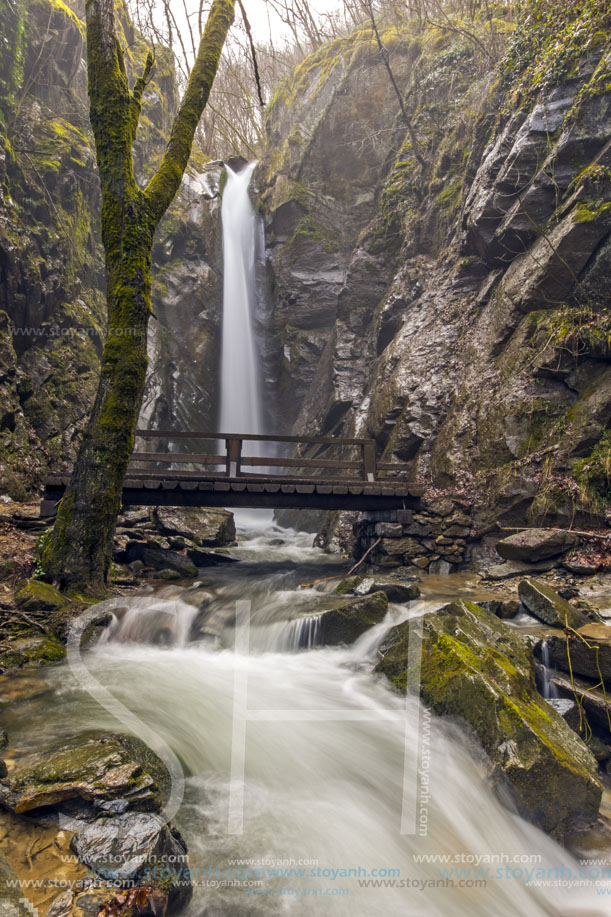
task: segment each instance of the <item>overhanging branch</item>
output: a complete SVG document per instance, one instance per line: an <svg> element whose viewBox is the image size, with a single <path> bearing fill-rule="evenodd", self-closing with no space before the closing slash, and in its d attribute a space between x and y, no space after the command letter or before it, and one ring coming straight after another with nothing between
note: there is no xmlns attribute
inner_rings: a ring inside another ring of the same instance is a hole
<svg viewBox="0 0 611 917"><path fill-rule="evenodd" d="M234 17L235 0L214 0L200 43L197 57L193 67L182 103L173 125L167 148L160 165L145 191L150 203L152 220L156 223L160 220L179 189L189 158L196 129L212 88L224 42Z"/></svg>

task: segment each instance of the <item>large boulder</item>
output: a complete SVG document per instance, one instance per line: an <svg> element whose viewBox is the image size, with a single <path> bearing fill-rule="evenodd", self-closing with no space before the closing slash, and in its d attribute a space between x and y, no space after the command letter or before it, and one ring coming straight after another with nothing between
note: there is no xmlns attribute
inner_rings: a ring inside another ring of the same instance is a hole
<svg viewBox="0 0 611 917"><path fill-rule="evenodd" d="M498 542L496 548L498 554L506 560L536 562L563 554L576 545L577 541L575 534L567 530L553 530L536 528L523 531L510 536Z"/></svg>
<svg viewBox="0 0 611 917"><path fill-rule="evenodd" d="M10 636L2 642L2 650L0 654L0 674L17 668L44 665L59 661L65 657L66 653L65 648L53 634L44 633L33 628L29 628Z"/></svg>
<svg viewBox="0 0 611 917"><path fill-rule="evenodd" d="M357 597L343 601L320 615L320 621L319 642L324 645L352 644L362 633L383 620L388 609L389 600L383 591L362 597Z"/></svg>
<svg viewBox="0 0 611 917"><path fill-rule="evenodd" d="M59 610L68 604L68 598L52 586L46 583L36 580L29 580L17 593L15 597L15 602L18 607L26 612L44 611L51 612Z"/></svg>
<svg viewBox="0 0 611 917"><path fill-rule="evenodd" d="M129 541L126 546L125 553L126 562L131 563L139 560L146 566L158 571L167 570L173 570L184 578L194 578L197 574L197 569L193 562L183 554L160 547L152 543L136 541Z"/></svg>
<svg viewBox="0 0 611 917"><path fill-rule="evenodd" d="M365 596L377 592L383 592L387 597L389 602L398 603L405 603L419 598L421 594L419 586L414 583L403 583L392 580L384 581L379 578L368 577L363 579L354 587L354 593L359 596Z"/></svg>
<svg viewBox="0 0 611 917"><path fill-rule="evenodd" d="M420 685L422 699L436 714L460 719L476 735L491 761L493 782L509 790L521 815L558 838L596 822L602 793L595 760L582 741L537 692L533 660L526 642L493 614L472 603L458 601L422 618L422 658ZM382 647L382 658L376 670L385 673L399 690L406 691L411 676L408 670L408 646L413 631L410 621L393 628Z"/></svg>
<svg viewBox="0 0 611 917"><path fill-rule="evenodd" d="M530 577L520 582L518 589L520 599L527 610L546 624L563 627L567 625L575 629L582 627L588 623L588 619L583 612L577 610L544 583Z"/></svg>
<svg viewBox="0 0 611 917"><path fill-rule="evenodd" d="M121 800L121 807L136 809L140 811L158 811L162 803L162 785L169 779L161 762L143 743L132 737L110 735L94 738L78 738L22 758L6 777L0 782L0 803L13 812L18 814L77 801L87 810L94 811L108 805L109 801Z"/></svg>
<svg viewBox="0 0 611 917"><path fill-rule="evenodd" d="M573 672L591 679L599 683L602 678L607 684L611 684L611 628L608 624L600 623L591 623L577 630L577 634L569 634L567 647L567 640L564 634L552 634L546 637L550 664L555 667L567 672Z"/></svg>
<svg viewBox="0 0 611 917"><path fill-rule="evenodd" d="M175 913L188 902L192 894L186 846L177 831L168 826L160 816L152 814L128 813L110 818L100 818L77 831L71 841L71 846L80 861L105 880L128 886L162 886L168 897L167 906L171 913Z"/></svg>
<svg viewBox="0 0 611 917"><path fill-rule="evenodd" d="M611 743L610 725L611 719L611 704L608 694L599 687L599 682L590 681L576 675L570 676L560 671L551 672L550 680L562 698L574 700L576 696L590 726L603 734L607 734L609 743Z"/></svg>
<svg viewBox="0 0 611 917"><path fill-rule="evenodd" d="M161 534L184 537L203 547L222 547L235 542L236 532L233 514L225 509L209 509L193 507L168 507L156 507L152 514L153 521Z"/></svg>

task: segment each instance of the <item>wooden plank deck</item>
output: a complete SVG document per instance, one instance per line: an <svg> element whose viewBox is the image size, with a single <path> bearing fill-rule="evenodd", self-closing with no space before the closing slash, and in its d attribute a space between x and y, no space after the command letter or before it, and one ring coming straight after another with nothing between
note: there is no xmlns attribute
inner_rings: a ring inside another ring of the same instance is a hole
<svg viewBox="0 0 611 917"><path fill-rule="evenodd" d="M225 444L225 454L134 451L124 484L122 501L125 506L152 505L242 508L293 508L335 510L381 511L416 507L423 489L407 480L409 466L395 463L376 464L376 442L366 439L226 434L191 431L138 431L137 438L171 442L199 440ZM255 457L242 455L243 442L254 440L304 446L311 451L308 457L298 455ZM46 478L41 516L52 516L70 480L69 473ZM326 452L331 446L343 450L341 459L329 459L326 454L312 457L312 447L320 447ZM358 453L354 459L346 459L346 450ZM169 467L177 465L201 466L197 469ZM288 470L284 475L275 471L282 467ZM312 476L314 468L320 469L316 476Z"/></svg>
<svg viewBox="0 0 611 917"><path fill-rule="evenodd" d="M398 482L334 481L327 479L281 478L258 480L206 475L206 476L165 471L161 474L136 475L130 472L124 483L123 505L224 507L229 508L290 508L365 511L410 508L417 506L422 492L418 486ZM67 475L47 477L41 515L54 515L56 505L63 495L71 477Z"/></svg>

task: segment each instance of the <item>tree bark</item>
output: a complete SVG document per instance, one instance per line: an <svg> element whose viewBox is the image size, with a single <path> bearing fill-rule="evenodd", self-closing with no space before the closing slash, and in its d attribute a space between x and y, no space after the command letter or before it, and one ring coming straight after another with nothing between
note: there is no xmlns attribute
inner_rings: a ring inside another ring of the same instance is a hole
<svg viewBox="0 0 611 917"><path fill-rule="evenodd" d="M195 132L212 87L223 45L233 19L235 0L214 0L182 104L174 122L168 146L157 172L143 191L137 186L133 170L132 149L138 125L142 95L154 62L150 54L144 72L130 91L121 47L114 32L114 0L86 0L88 78L91 119L102 192L101 226L107 273L108 332L102 355L99 387L66 493L59 507L56 522L41 554L44 572L61 588L98 593L105 588L112 558L113 534L120 509L123 482L134 443L134 434L142 400L147 366L147 329L151 306L151 251L155 229L179 189L189 158Z"/></svg>

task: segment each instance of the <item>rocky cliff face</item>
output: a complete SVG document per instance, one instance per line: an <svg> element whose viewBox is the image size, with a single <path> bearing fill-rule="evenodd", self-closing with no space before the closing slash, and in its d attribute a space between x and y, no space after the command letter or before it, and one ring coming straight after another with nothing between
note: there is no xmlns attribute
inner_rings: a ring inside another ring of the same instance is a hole
<svg viewBox="0 0 611 917"><path fill-rule="evenodd" d="M310 57L278 92L268 118L269 153L260 174L275 292L281 383L296 431L374 436L384 461L410 462L412 476L433 489L457 493L474 504L477 523L600 522L609 498L609 422L611 403L609 316L611 231L611 51L601 6L582 3L524 24L512 36L509 26L497 22L498 38L508 43L502 65L492 69L472 39L439 29L387 31L383 37L398 84L406 98L418 147L400 118L397 101L369 32L358 33Z"/></svg>
<svg viewBox="0 0 611 917"><path fill-rule="evenodd" d="M0 9L0 433L0 490L16 499L36 490L47 469L59 470L71 465L95 392L106 319L104 263L99 233L99 185L88 115L85 51L84 3L78 0L68 5L57 0L14 0ZM153 308L156 318L151 323L151 370L142 419L167 426L170 420L194 427L192 413L206 413L214 399L213 377L219 295L216 270L209 264L220 264L220 245L215 214L219 198L219 170L207 168L195 158L182 191L161 226L155 243ZM134 161L137 175L144 184L163 150L177 102L175 75L169 52L157 49L155 70L145 93ZM125 6L117 4L119 36L127 50L127 64L131 74L140 73L148 47L131 24ZM201 367L206 367L206 388L201 384ZM180 373L181 398L175 394Z"/></svg>
<svg viewBox="0 0 611 917"><path fill-rule="evenodd" d="M213 162L190 169L177 198L158 231L153 251L154 264L152 298L154 318L149 327L150 366L140 421L141 426L152 429L214 430L217 425L219 394L218 387L222 308L222 232L220 215L223 162Z"/></svg>

